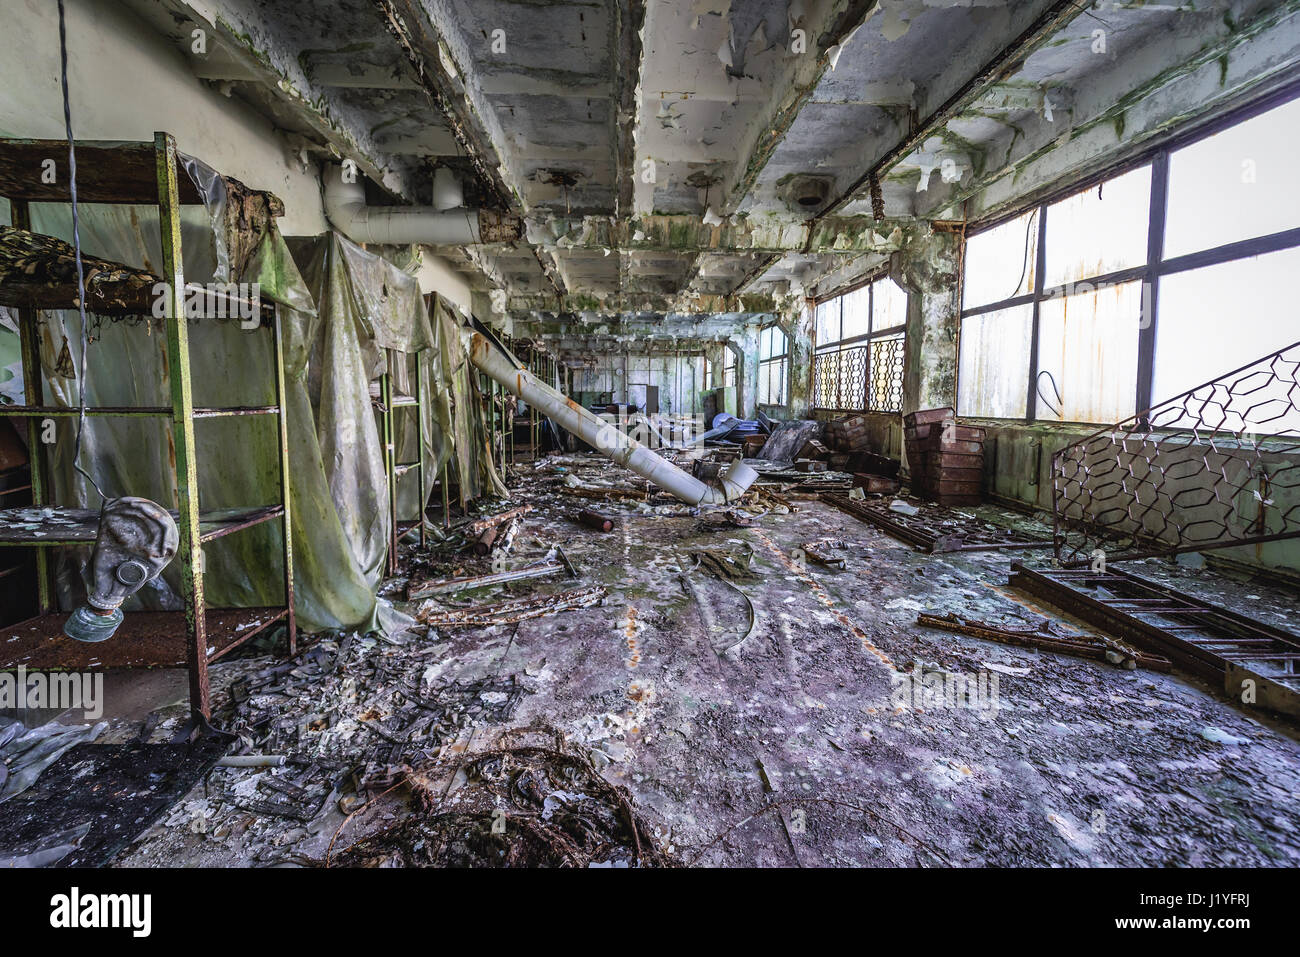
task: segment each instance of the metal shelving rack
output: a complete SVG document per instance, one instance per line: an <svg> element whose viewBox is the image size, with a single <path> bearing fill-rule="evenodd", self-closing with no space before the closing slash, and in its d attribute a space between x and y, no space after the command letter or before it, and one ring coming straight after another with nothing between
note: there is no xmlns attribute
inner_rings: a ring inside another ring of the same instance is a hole
<svg viewBox="0 0 1300 957"><path fill-rule="evenodd" d="M406 353L393 349L386 349L386 367L379 380L378 406L391 520L390 524L387 569L390 575L398 571L398 543L402 537L418 527L420 544L422 550L428 543L423 511L423 491L425 487L425 420L423 412L425 397L425 386L420 352ZM415 461L403 463L396 461L396 428L395 415L398 409L414 409L416 414L418 455ZM403 521L399 519L397 507L397 484L399 479L412 471L416 472L421 495L421 506L416 519ZM396 361L414 358L413 395L406 395L395 391L391 371Z"/></svg>
<svg viewBox="0 0 1300 957"><path fill-rule="evenodd" d="M180 228L180 205L202 202L193 183L179 172L175 139L167 133L156 133L152 143L77 142L78 202L158 206L165 278L170 279L165 319L171 402L169 406L88 409L91 416L150 416L170 419L173 430L177 517L181 546L173 564L179 571L183 612L129 612L115 637L102 644L81 644L61 635L68 613L56 610L48 548L92 545L96 536L97 510L55 508L56 517L40 535L18 522L0 524L0 545L36 549L39 615L0 630L0 666L39 668L111 668L188 666L191 713L206 722L211 716L208 664L276 623L285 623L290 655L296 652L288 448L282 325L277 307L262 303L262 328L269 329L273 351L276 404L269 406L194 408ZM195 441L195 421L235 416L274 416L278 433L280 500L276 504L205 513L200 510ZM283 606L218 609L208 607L204 599L203 544L273 520L283 527ZM33 508L52 508L50 472L41 442L31 441L38 419L77 415L79 410L43 405L37 309L75 308L76 283L53 303L50 289L39 293L23 286L8 290L0 283L0 303L18 307L26 405L0 407L0 415L28 417ZM0 194L10 199L14 227L30 231L30 202L67 202L66 141L0 140ZM87 294L87 310L104 315L149 315L153 296L138 283L119 297ZM49 158L60 164L54 185L43 182L42 173Z"/></svg>

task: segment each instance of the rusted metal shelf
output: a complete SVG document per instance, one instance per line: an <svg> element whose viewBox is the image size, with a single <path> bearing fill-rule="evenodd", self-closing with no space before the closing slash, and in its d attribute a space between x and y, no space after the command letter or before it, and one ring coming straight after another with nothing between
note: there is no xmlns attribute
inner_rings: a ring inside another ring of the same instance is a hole
<svg viewBox="0 0 1300 957"><path fill-rule="evenodd" d="M0 629L0 668L91 670L186 667L186 620L183 612L136 611L127 613L119 632L112 640L98 644L73 643L61 632L68 613L50 613ZM287 618L287 609L277 607L225 609L206 608L207 662L215 661L251 638Z"/></svg>
<svg viewBox="0 0 1300 957"><path fill-rule="evenodd" d="M889 534L927 553L944 552L1048 548L1052 543L938 505L918 504L917 515L908 515L894 511L881 503L851 500L847 495L836 493L822 493L820 500L852 516L877 527Z"/></svg>
<svg viewBox="0 0 1300 957"><path fill-rule="evenodd" d="M85 415L101 417L171 417L174 410L169 406L128 406L124 407L87 407ZM200 407L193 410L193 419L200 419L277 414L279 410L277 406L239 406L235 407ZM40 406L6 406L0 406L0 415L30 418L59 417L79 417L79 408Z"/></svg>
<svg viewBox="0 0 1300 957"><path fill-rule="evenodd" d="M61 635L66 614L57 611L48 547L34 548L39 616L19 626L27 632L0 644L0 654L16 663L45 667L187 665L191 711L197 720L211 716L207 664L278 620L286 624L290 654L296 649L285 376L281 317L274 303L259 302L260 328L270 330L275 405L194 408L187 302L201 295L205 313L228 317L246 315L253 303L239 297L233 288L187 284L182 274L181 205L203 203L203 196L188 175L183 175L174 137L162 132L146 143L76 142L78 199L82 202L149 205L157 207L162 249L159 271L171 281L160 290L152 273L103 260L100 282L86 283L86 309L106 315L154 314L162 304L171 405L144 407L102 407L86 410L90 416L167 417L173 426L173 455L180 548L174 562L184 612L132 612L107 645L82 645ZM31 234L30 202L69 202L68 144L64 141L0 140L0 194L10 200L15 247L30 243L40 282L17 275L0 294L0 301L17 303L26 402L23 407L4 406L0 414L33 418L78 416L80 410L45 405L37 309L76 309L79 289L66 270L77 258L61 240ZM278 435L280 500L277 504L199 513L195 424L198 419L273 415ZM276 520L281 526L285 605L276 608L210 609L204 604L203 544L232 533ZM0 522L0 545L33 546L86 545L94 542L99 512L89 510L51 509L52 482L45 448L32 442L32 522ZM259 197L274 216L283 205L269 193L255 194L233 179L221 177L228 197ZM45 160L52 158L57 166L53 182L44 182Z"/></svg>
<svg viewBox="0 0 1300 957"><path fill-rule="evenodd" d="M1262 623L1208 601L1112 567L1104 571L1054 567L1033 569L1014 563L1009 583L1115 636L1170 658L1176 665L1224 687L1230 697L1242 701L1243 683L1248 681L1256 704L1300 718L1300 635Z"/></svg>
<svg viewBox="0 0 1300 957"><path fill-rule="evenodd" d="M389 542L387 568L390 574L398 570L398 542L409 530L418 527L420 548L428 543L423 519L425 480L425 419L423 405L427 397L420 352L405 353L395 349L387 349L385 371L376 383L371 384L372 399L379 414L390 512ZM405 531L398 516L397 480L413 470L418 475L420 512ZM407 463L397 463L397 425L395 415L396 409L413 409L416 421L417 459ZM391 371L398 361L414 360L413 395L397 391Z"/></svg>
<svg viewBox="0 0 1300 957"><path fill-rule="evenodd" d="M42 507L29 506L15 509L0 510L0 546L45 547L89 545L95 542L99 517L97 510L48 506ZM280 517L284 511L283 506L274 505L245 509L229 509L200 515L200 541L205 543ZM25 516L35 512L50 513L39 521L23 520ZM173 518L180 514L172 511Z"/></svg>

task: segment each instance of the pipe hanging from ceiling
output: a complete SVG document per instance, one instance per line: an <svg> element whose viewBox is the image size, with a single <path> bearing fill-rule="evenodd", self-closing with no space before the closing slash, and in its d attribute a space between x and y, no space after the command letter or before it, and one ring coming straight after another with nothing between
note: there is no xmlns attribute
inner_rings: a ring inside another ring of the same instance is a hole
<svg viewBox="0 0 1300 957"><path fill-rule="evenodd" d="M479 210L463 208L440 210L434 207L394 206L370 206L366 204L364 184L357 176L350 182L345 179L341 164L328 164L323 175L324 210L331 224L354 242L387 245L425 244L432 245L453 245L476 244L482 242Z"/></svg>
<svg viewBox="0 0 1300 957"><path fill-rule="evenodd" d="M501 347L481 332L474 331L471 338L470 357L476 367L505 388L508 393L520 398L618 464L632 471L690 505L724 504L742 497L757 477L757 472L738 458L721 473L718 485L709 485L672 464L633 438L543 382L516 361Z"/></svg>

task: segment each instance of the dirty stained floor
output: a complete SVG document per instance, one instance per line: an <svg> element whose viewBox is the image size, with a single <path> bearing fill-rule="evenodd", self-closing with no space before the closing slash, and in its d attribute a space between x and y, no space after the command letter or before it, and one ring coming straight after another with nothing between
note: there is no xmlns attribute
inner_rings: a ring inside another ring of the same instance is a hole
<svg viewBox="0 0 1300 957"><path fill-rule="evenodd" d="M625 474L593 455L520 465L512 474L513 500L534 504L513 544L510 567L542 557L559 542L579 579L544 578L448 599L447 605L479 604L600 583L608 589L604 604L508 625L431 630L422 625L388 640L353 635L325 639L312 652L329 677L300 667L302 680L231 706L232 683L283 664L272 655L243 657L213 667L213 685L234 714L297 722L299 752L371 741L393 705L391 686L466 691L475 704L429 730L404 759L446 771L433 800L453 802L464 789L453 773L464 756L530 735L582 752L608 783L623 786L667 860L685 864L779 866L1294 866L1300 862L1300 752L1296 728L1238 709L1188 675L1133 671L917 627L918 611L948 612L1024 625L1051 611L1007 587L1008 565L1049 551L926 555L820 502L799 500L797 513L762 515L756 527L706 530L678 504L586 501L566 492L562 478L626 488ZM130 866L319 864L429 808L402 786L329 782L319 812L288 818L256 810L289 768L219 768L118 861ZM1135 568L1293 629L1297 597L1278 587L1153 560ZM992 697L973 708L898 707L895 674L917 671L984 675ZM752 553L752 577L727 584L693 566L692 549ZM797 563L797 546L830 536L845 541L846 570ZM586 505L616 516L620 525L602 535L568 517ZM461 558L464 573L489 572L488 559ZM1023 517L984 506L981 513L1023 525ZM181 719L174 711L157 733ZM413 614L423 603L398 603Z"/></svg>

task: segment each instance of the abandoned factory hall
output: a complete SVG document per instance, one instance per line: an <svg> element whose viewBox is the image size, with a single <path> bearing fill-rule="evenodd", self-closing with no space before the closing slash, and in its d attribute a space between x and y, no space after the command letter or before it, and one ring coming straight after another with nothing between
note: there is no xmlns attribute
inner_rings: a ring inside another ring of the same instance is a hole
<svg viewBox="0 0 1300 957"><path fill-rule="evenodd" d="M163 874L217 872L207 899L234 902L228 868L295 927L340 889L396 919L371 870L519 869L716 869L889 869L906 924L1022 894L1016 913L1120 927L1237 931L1269 923L1264 889L1300 858L1300 2L1276 0L4 0L0 23L0 865L36 903L7 908L44 928L195 933L195 895Z"/></svg>

